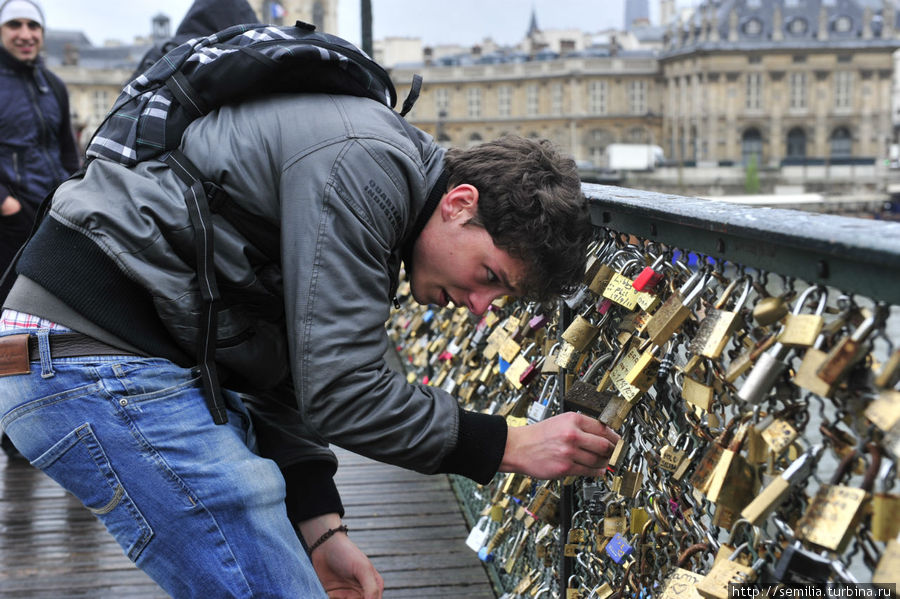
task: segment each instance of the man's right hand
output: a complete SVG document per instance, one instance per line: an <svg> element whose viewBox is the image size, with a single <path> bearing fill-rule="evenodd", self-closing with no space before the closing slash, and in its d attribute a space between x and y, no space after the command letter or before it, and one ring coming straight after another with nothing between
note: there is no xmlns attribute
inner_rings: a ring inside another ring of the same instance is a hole
<svg viewBox="0 0 900 599"><path fill-rule="evenodd" d="M10 216L19 212L22 208L20 202L12 196L7 196L0 205L0 216Z"/></svg>
<svg viewBox="0 0 900 599"><path fill-rule="evenodd" d="M610 456L619 438L618 434L596 419L579 413L566 412L535 424L508 428L506 447L499 471L521 473L539 479L556 479L571 475L598 477L605 471Z"/></svg>

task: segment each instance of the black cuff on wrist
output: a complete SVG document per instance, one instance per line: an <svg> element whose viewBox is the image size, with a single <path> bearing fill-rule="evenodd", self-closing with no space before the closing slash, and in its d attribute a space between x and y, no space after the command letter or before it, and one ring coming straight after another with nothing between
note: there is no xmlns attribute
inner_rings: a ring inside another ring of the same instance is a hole
<svg viewBox="0 0 900 599"><path fill-rule="evenodd" d="M489 415L467 411L459 408L459 424L457 445L443 460L437 472L459 474L471 479L480 484L487 484L498 470L504 454L507 435L507 424L503 416Z"/></svg>
<svg viewBox="0 0 900 599"><path fill-rule="evenodd" d="M288 516L294 528L301 522L320 515L331 513L336 513L343 517L344 509L336 486L333 477L337 467L333 462L325 461L309 461L290 465L281 469L286 485L286 504Z"/></svg>

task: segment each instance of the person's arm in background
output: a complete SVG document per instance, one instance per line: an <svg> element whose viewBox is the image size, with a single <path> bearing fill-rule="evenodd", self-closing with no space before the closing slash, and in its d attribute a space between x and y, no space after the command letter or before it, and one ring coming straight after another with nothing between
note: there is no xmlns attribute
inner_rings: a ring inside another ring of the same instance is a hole
<svg viewBox="0 0 900 599"><path fill-rule="evenodd" d="M72 174L80 168L81 162L75 139L73 126L71 120L68 92L63 85L61 113L62 118L58 137L60 145L60 157L62 165L68 174Z"/></svg>

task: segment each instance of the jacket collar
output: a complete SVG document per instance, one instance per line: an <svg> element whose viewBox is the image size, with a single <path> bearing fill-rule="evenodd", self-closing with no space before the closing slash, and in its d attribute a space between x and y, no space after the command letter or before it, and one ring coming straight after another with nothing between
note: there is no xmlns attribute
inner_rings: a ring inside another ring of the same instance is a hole
<svg viewBox="0 0 900 599"><path fill-rule="evenodd" d="M449 178L449 174L446 169L442 169L438 177L432 187L422 208L417 217L412 229L407 237L402 249L402 259L406 263L408 270L411 266L412 252L415 242L433 213L441 199L446 192Z"/></svg>
<svg viewBox="0 0 900 599"><path fill-rule="evenodd" d="M17 72L33 74L37 67L41 65L41 59L39 55L34 62L30 63L23 62L17 59L4 48L0 45L0 64Z"/></svg>

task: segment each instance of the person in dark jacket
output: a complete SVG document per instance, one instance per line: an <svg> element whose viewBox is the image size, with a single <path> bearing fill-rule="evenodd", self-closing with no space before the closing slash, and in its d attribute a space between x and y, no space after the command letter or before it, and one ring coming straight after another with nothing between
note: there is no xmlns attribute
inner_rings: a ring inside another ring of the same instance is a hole
<svg viewBox="0 0 900 599"><path fill-rule="evenodd" d="M134 79L150 67L165 54L179 45L192 38L209 35L237 24L256 23L260 20L246 0L195 0L189 8L172 37L156 44L144 54L130 79Z"/></svg>
<svg viewBox="0 0 900 599"><path fill-rule="evenodd" d="M79 162L70 120L68 98L63 81L44 67L39 55L43 42L44 16L38 2L30 0L8 0L0 5L0 33L2 40L0 51L0 203L0 276L5 271L30 232L38 206L48 193L78 168ZM6 436L0 435L3 450L13 458L19 454ZM8 276L0 282L0 300L6 296L15 276Z"/></svg>

